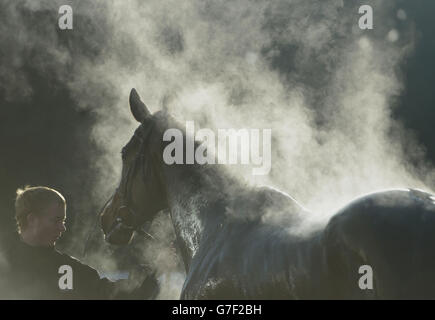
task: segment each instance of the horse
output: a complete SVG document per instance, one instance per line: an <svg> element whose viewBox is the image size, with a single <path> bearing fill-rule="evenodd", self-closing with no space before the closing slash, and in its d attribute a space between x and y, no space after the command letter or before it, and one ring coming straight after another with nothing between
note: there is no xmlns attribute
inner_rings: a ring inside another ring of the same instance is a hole
<svg viewBox="0 0 435 320"><path fill-rule="evenodd" d="M332 216L325 226L306 232L299 231L309 212L288 194L271 187L250 186L236 179L224 165L177 164L169 165L163 161L163 150L170 143L161 138L168 128L183 128L164 110L152 114L141 100L136 90L132 88L129 99L132 115L140 124L129 141L122 150L122 171L119 185L100 214L100 223L107 242L117 245L127 245L140 226L151 221L160 210L169 210L181 256L187 271L180 299L390 299L435 298L435 197L430 193L415 189L394 189L375 192L355 199Z"/></svg>

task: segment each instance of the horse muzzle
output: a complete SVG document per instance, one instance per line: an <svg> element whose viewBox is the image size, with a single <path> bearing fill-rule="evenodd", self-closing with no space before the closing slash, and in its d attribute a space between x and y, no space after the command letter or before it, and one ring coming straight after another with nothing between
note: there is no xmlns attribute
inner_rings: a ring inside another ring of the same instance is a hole
<svg viewBox="0 0 435 320"><path fill-rule="evenodd" d="M126 245L130 242L133 237L134 232L134 228L133 228L129 226L125 225L121 218L117 218L115 222L114 222L109 230L105 235L105 239L108 243L116 245Z"/></svg>
<svg viewBox="0 0 435 320"><path fill-rule="evenodd" d="M132 216L129 208L125 206L121 206L113 211L113 207L110 205L105 207L101 215L101 222L104 234L105 234L105 240L111 244L120 245L124 245L128 244L131 240L133 236L134 230L134 220Z"/></svg>

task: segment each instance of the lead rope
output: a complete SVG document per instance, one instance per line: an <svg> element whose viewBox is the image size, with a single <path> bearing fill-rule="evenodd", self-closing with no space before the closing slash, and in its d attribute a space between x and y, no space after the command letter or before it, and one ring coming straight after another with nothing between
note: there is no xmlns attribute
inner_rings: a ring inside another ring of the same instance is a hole
<svg viewBox="0 0 435 320"><path fill-rule="evenodd" d="M98 219L99 221L99 216L100 214L110 201L113 199L114 195L112 195L104 204L98 212L97 210L97 215L95 215L93 226L88 233L87 237L85 241L85 245L83 251L83 257L86 257L89 247L89 243L92 235L96 233L94 231L96 230Z"/></svg>

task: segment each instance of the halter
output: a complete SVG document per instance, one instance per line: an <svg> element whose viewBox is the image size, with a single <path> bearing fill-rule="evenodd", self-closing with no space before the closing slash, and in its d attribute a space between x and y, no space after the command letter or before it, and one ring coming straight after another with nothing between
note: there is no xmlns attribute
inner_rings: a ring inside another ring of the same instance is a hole
<svg viewBox="0 0 435 320"><path fill-rule="evenodd" d="M109 200L108 202L113 199L114 195L117 194L121 197L121 205L117 208L115 213L117 213L121 210L126 210L131 221L129 223L123 218L119 216L116 218L115 223L105 237L108 238L115 232L121 230L135 231L146 237L154 240L153 236L141 229L141 227L144 223L139 224L139 216L135 211L131 209L131 187L132 183L131 181L138 169L141 170L142 180L145 186L146 184L144 163L145 155L145 144L149 138L151 132L154 127L154 122L150 122L145 126L146 119L135 132L133 138L138 140L140 143L140 149L134 160L132 165L128 167L121 179L122 184L120 184L113 196ZM138 133L139 130L141 134Z"/></svg>

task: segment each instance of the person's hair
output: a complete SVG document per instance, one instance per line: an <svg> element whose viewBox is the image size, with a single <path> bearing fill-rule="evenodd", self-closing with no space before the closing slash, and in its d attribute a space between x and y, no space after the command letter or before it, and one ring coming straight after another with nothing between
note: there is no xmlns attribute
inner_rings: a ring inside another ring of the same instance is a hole
<svg viewBox="0 0 435 320"><path fill-rule="evenodd" d="M26 186L22 189L20 188L16 190L15 211L15 217L19 234L27 225L27 216L31 213L37 215L41 215L44 210L50 205L54 203L58 203L60 205L66 206L66 202L64 198L61 193L51 188L40 186L34 187Z"/></svg>

